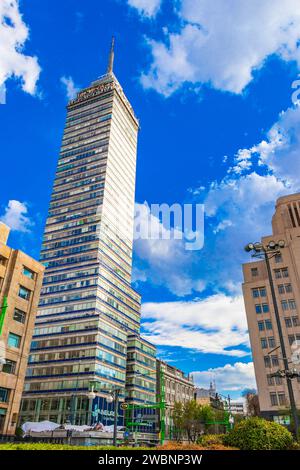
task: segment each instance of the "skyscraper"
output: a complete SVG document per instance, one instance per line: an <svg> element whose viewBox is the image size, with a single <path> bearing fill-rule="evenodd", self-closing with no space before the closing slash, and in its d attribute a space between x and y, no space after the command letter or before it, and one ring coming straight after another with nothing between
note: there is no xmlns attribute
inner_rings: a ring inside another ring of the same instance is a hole
<svg viewBox="0 0 300 470"><path fill-rule="evenodd" d="M243 265L244 279L243 290L250 337L261 412L264 417L279 421L284 420L290 406L286 378L272 375L280 370L284 369L283 355L280 346L278 330L267 269L266 262L262 260L249 263ZM300 307L300 194L295 194L288 196L282 197L277 200L275 213L272 220L272 235L262 238L262 244L266 247L272 241L279 242L285 248L280 248L280 253L275 253L270 259L271 274L274 285L276 299L279 311L280 321L287 358L290 363L290 369L300 366L292 364L294 354L298 348L297 344L300 340L300 323L299 319ZM292 384L297 408L300 409L300 379L294 378Z"/></svg>
<svg viewBox="0 0 300 470"><path fill-rule="evenodd" d="M22 405L22 420L39 421L46 419L61 423L68 421L78 424L85 424L91 421L92 405L86 395L92 389L97 392L96 419L105 423L110 423L114 412L104 398L115 388L121 389L121 400L125 398L127 335L140 335L140 296L131 286L132 253L137 143L139 123L130 104L113 72L114 46L113 40L106 74L78 93L76 98L68 104L66 122L45 231L41 255L41 260L46 266L45 275L32 345ZM140 401L149 399L140 386Z"/></svg>

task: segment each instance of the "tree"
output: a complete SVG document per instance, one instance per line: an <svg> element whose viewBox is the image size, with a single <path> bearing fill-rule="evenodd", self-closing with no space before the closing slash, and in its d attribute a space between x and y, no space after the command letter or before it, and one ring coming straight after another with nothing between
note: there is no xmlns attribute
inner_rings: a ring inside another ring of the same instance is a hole
<svg viewBox="0 0 300 470"><path fill-rule="evenodd" d="M184 416L183 403L179 402L175 402L172 416L174 429L174 436L177 441L180 441L182 438L182 436L184 428Z"/></svg>
<svg viewBox="0 0 300 470"><path fill-rule="evenodd" d="M242 396L246 399L248 414L255 417L260 415L260 408L258 396L255 389L247 389L243 391Z"/></svg>
<svg viewBox="0 0 300 470"><path fill-rule="evenodd" d="M184 403L184 413L183 415L184 421L183 420L185 432L186 431L189 442L196 442L203 428L203 424L201 413L201 406L194 400Z"/></svg>
<svg viewBox="0 0 300 470"><path fill-rule="evenodd" d="M190 442L196 442L202 432L208 430L208 423L213 421L215 418L215 412L210 405L203 405L199 404L194 400L184 403L175 403L172 417L174 426L175 435L177 440L181 440L184 433Z"/></svg>

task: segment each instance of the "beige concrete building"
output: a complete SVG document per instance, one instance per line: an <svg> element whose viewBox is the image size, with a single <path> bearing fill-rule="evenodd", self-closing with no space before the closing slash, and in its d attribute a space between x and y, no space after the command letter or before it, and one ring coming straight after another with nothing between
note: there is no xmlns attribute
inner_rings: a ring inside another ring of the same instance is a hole
<svg viewBox="0 0 300 470"><path fill-rule="evenodd" d="M172 417L175 402L185 403L194 399L194 383L192 377L185 375L183 371L161 360L157 360L157 394L160 395L163 387L165 396L166 408L165 424L166 438L171 437L171 431L173 422ZM162 376L164 383L162 387L161 380ZM162 370L163 374L160 374Z"/></svg>
<svg viewBox="0 0 300 470"><path fill-rule="evenodd" d="M216 393L216 388L215 384L211 382L210 385L209 389L207 389L199 387L195 387L194 392L194 397L198 404L203 405L209 405L216 397L217 391Z"/></svg>
<svg viewBox="0 0 300 470"><path fill-rule="evenodd" d="M274 372L284 368L280 348L276 349L280 344L266 265L265 260L259 260L243 265L244 278L243 291L248 323L261 411L262 415L275 420L289 408L289 403L286 379L278 377L270 377ZM291 359L296 340L300 341L300 325L299 320L300 298L300 194L295 194L277 199L275 214L272 219L273 235L261 238L263 245L267 246L272 241L285 240L285 247L281 249L281 253L274 256L270 259L270 263L286 350L288 359ZM297 407L300 409L300 384L298 379L292 380Z"/></svg>
<svg viewBox="0 0 300 470"><path fill-rule="evenodd" d="M0 341L1 345L0 352L1 359L0 370L0 434L14 434L18 417L31 340L42 281L44 269L42 265L21 251L10 248L6 245L10 229L0 221Z"/></svg>

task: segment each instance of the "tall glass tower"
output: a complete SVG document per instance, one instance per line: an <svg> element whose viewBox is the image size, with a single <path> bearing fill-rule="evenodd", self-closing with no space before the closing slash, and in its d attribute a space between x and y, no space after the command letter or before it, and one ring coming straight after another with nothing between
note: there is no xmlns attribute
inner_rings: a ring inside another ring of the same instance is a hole
<svg viewBox="0 0 300 470"><path fill-rule="evenodd" d="M97 393L96 420L110 424L113 411L104 398L115 388L121 389L121 401L125 395L127 348L128 337L140 333L140 296L131 286L133 228L138 122L133 110L113 72L114 46L112 42L107 73L78 94L67 106L67 117L44 236L41 259L46 268L38 314L36 321L23 397L21 412L21 421L40 421L45 419L61 423L70 421L77 424L85 424L92 420L91 411L96 405L90 403L87 394L92 387ZM149 400L155 401L155 385L151 381L139 385L141 390L146 390ZM130 394L134 395L131 385Z"/></svg>

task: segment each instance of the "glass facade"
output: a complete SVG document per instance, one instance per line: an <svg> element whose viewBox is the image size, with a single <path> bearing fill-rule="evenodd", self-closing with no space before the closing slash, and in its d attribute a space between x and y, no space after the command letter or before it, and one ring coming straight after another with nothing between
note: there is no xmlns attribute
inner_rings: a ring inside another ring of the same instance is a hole
<svg viewBox="0 0 300 470"><path fill-rule="evenodd" d="M157 400L156 379L156 348L150 343L138 335L128 335L127 352L127 373L126 390L127 400L135 404L155 404Z"/></svg>
<svg viewBox="0 0 300 470"><path fill-rule="evenodd" d="M113 73L108 73L77 94L77 98L68 104L66 122L43 241L41 260L46 269L32 344L22 403L22 421L37 421L48 419L59 423L69 421L78 424L87 424L93 405L88 403L87 394L91 387L97 392L97 403L114 388L121 388L121 398L125 398L127 346L128 335L140 335L140 296L131 287L133 227L138 122L130 105ZM152 394L153 385L151 379L149 385Z"/></svg>

